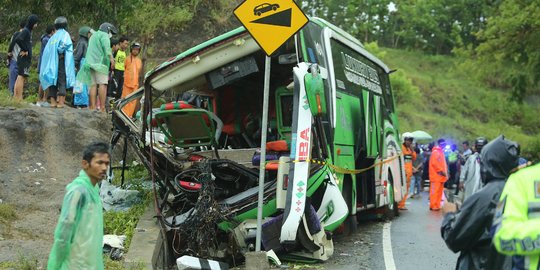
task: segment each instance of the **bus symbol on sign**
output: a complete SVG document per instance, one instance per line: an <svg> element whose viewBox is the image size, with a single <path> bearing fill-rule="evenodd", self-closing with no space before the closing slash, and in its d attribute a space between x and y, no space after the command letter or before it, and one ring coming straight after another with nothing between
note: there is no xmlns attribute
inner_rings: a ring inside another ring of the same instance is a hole
<svg viewBox="0 0 540 270"><path fill-rule="evenodd" d="M278 4L274 4L264 3L260 5L259 5L254 8L254 15L259 16L260 16L264 13L271 11L276 11L279 7L279 5Z"/></svg>

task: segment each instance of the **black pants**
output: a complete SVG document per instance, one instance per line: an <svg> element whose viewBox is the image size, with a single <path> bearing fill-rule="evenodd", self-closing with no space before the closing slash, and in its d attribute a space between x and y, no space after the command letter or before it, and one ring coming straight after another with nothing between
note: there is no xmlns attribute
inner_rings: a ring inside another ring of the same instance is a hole
<svg viewBox="0 0 540 270"><path fill-rule="evenodd" d="M456 180L457 180L456 173L457 175L457 162L453 163L449 163L448 165L449 169L449 174L447 182L445 183L445 187L448 188L453 188L451 187L455 184L457 187L457 183L458 184Z"/></svg>
<svg viewBox="0 0 540 270"><path fill-rule="evenodd" d="M67 83L66 80L66 75L65 62L64 57L59 57L58 68L58 73L57 84L53 85L48 88L48 98L55 98L58 96L66 96L66 87Z"/></svg>
<svg viewBox="0 0 540 270"><path fill-rule="evenodd" d="M114 77L117 83L117 86L115 90L115 95L113 96L117 99L121 98L122 94L123 87L124 81L124 71L116 70L115 68L114 73Z"/></svg>

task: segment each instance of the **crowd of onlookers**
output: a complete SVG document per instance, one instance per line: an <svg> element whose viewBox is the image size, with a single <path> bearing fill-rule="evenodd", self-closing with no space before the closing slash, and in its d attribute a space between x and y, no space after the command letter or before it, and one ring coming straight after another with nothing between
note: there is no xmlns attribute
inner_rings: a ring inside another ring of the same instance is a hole
<svg viewBox="0 0 540 270"><path fill-rule="evenodd" d="M117 28L109 22L102 23L97 30L87 26L79 27L77 43L68 32L68 22L65 17L61 16L55 19L54 24L48 25L44 34L40 37L41 47L37 67L39 78L38 100L35 104L42 107L62 108L65 106L67 93L72 92L72 107L87 108L104 112L109 106L109 100L124 97L130 94L139 87L139 81L142 69L142 61L138 56L141 50L141 45L136 42L130 42L128 37L122 36L118 39L114 38L118 33ZM11 38L8 50L9 83L8 87L11 95L17 100L22 100L23 96L24 85L31 72L32 52L32 32L37 26L39 22L38 16L33 14L21 22L19 31L15 32ZM124 112L129 116L133 116L136 104L134 100L123 108Z"/></svg>
<svg viewBox="0 0 540 270"><path fill-rule="evenodd" d="M429 199L430 211L442 211L441 235L447 246L454 252L460 252L455 269L540 269L540 165L531 166L530 162L521 157L519 144L501 135L490 142L484 137L477 137L472 150L467 141L463 141L461 152L454 143L447 145L444 138L425 146L413 145L413 137L405 137L402 149L405 156L406 174L410 196L399 203L400 209L406 209L404 201L409 197L413 197L420 193L423 180L429 180Z"/></svg>

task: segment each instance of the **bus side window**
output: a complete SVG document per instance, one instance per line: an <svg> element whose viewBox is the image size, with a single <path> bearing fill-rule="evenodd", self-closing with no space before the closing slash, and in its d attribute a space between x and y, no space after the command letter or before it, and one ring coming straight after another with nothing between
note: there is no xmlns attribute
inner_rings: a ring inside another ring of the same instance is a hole
<svg viewBox="0 0 540 270"><path fill-rule="evenodd" d="M276 91L276 113L278 134L280 140L290 140L291 134L293 111L293 95L292 91L284 87L279 87Z"/></svg>

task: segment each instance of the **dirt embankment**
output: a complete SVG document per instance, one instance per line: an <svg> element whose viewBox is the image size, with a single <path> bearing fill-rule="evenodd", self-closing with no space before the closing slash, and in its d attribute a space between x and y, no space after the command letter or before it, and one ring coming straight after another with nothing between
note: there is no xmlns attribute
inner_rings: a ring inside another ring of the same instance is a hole
<svg viewBox="0 0 540 270"><path fill-rule="evenodd" d="M0 262L17 260L20 255L28 257L34 256L42 262L47 258L53 238L53 233L59 213L66 185L76 177L81 167L82 153L83 147L90 142L99 140L108 142L110 138L111 128L110 118L105 115L87 110L31 108L25 109L10 109L0 107L0 199L4 205L14 206L16 218L9 220L3 219L0 215Z"/></svg>

